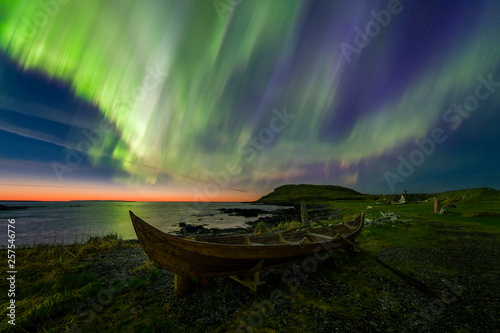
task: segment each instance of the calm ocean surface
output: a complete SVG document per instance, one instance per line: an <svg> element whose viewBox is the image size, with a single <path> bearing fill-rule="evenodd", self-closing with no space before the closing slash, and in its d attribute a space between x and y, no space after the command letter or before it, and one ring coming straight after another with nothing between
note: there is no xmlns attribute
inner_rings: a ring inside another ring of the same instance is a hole
<svg viewBox="0 0 500 333"><path fill-rule="evenodd" d="M65 244L85 240L90 236L99 236L113 232L117 233L125 239L137 239L129 215L129 210L144 220L162 231L169 232L180 229L175 224L182 222L197 225L202 224L209 228L216 227L220 228L239 227L245 227L245 222L258 220L256 217L248 218L237 216L230 216L217 210L221 208L259 208L270 212L283 207L267 205L258 205L246 203L220 202L215 203L169 202L104 202L83 201L79 202L0 202L0 205L11 207L18 206L28 206L29 208L16 210L0 211L0 218L4 229L0 234L4 235L4 240L0 241L0 245L7 245L7 219L15 219L15 241L17 245L52 242Z"/></svg>

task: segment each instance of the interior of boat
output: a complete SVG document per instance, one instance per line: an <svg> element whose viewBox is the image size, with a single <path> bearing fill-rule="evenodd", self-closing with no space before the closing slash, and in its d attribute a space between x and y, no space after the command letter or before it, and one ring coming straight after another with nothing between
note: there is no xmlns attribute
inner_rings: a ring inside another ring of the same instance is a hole
<svg viewBox="0 0 500 333"><path fill-rule="evenodd" d="M283 244L298 244L307 242L312 243L330 241L349 234L355 231L358 228L344 224L339 224L337 225L303 230L276 232L258 235L252 234L238 234L211 236L210 235L189 237L190 239L203 242L223 244L260 245Z"/></svg>

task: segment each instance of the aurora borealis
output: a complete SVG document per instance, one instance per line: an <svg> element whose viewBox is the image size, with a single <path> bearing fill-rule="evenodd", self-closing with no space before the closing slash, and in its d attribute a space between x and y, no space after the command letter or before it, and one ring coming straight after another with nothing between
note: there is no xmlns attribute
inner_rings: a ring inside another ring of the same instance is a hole
<svg viewBox="0 0 500 333"><path fill-rule="evenodd" d="M499 167L500 80L499 1L370 1L366 0L298 1L291 0L147 1L0 0L0 181L3 200L39 199L46 192L49 198L78 199L169 200L253 200L280 185L290 183L336 184L368 193L429 192L483 186L500 188Z"/></svg>

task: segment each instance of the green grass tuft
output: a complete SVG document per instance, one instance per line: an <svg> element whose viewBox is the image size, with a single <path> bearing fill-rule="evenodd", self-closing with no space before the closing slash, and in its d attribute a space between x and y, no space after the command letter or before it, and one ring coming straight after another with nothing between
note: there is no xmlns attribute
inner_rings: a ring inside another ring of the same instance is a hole
<svg viewBox="0 0 500 333"><path fill-rule="evenodd" d="M268 229L265 222L263 221L261 221L257 223L254 230L254 233L258 235L263 233L267 233L268 231Z"/></svg>
<svg viewBox="0 0 500 333"><path fill-rule="evenodd" d="M129 286L134 289L141 289L146 287L147 286L147 282L144 280L138 277L133 277L129 283Z"/></svg>
<svg viewBox="0 0 500 333"><path fill-rule="evenodd" d="M160 271L157 269L151 269L149 272L148 276L148 280L153 281L157 280L161 275Z"/></svg>
<svg viewBox="0 0 500 333"><path fill-rule="evenodd" d="M282 222L277 225L273 230L276 231L285 231L300 228L302 225L302 223L298 221L292 221L288 222Z"/></svg>

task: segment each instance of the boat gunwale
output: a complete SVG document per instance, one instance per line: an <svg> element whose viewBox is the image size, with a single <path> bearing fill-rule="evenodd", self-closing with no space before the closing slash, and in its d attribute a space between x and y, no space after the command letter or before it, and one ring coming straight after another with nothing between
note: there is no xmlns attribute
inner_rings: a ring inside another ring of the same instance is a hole
<svg viewBox="0 0 500 333"><path fill-rule="evenodd" d="M233 247L241 250L247 247L251 249L259 248L262 249L266 247L271 248L281 248L301 246L298 242L268 244L257 243L247 244L230 244L210 242L206 242L195 239L188 239L193 236L179 236L164 232L155 227L138 217L131 211L129 211L139 222L146 225L151 228L155 229L159 233L164 236L174 239L176 241L186 244L190 243L194 245L194 244L216 248L225 247ZM351 232L343 235L344 237L348 237L359 232L359 230L363 228L364 222L363 213L359 217L355 219L355 221L361 218L361 224L356 227L350 227L355 229ZM322 245L334 242L337 240L326 240L322 241L319 241L303 244L303 246L310 245ZM349 227L343 223L341 223L331 226L309 229L310 230L327 229L339 226L344 226ZM249 234L230 234L222 237L249 236ZM262 236L270 236L279 235L279 233L274 234L264 235ZM222 236L211 236L214 237L220 237ZM205 235L200 237L205 237Z"/></svg>
<svg viewBox="0 0 500 333"><path fill-rule="evenodd" d="M131 218L140 244L151 259L164 268L181 276L195 278L225 276L239 274L245 274L261 260L265 260L263 269L273 268L297 262L311 255L316 256L325 252L329 253L344 249L348 244L341 238L329 240L303 243L281 243L257 245L213 243L200 241L166 233L149 224L130 211ZM353 222L359 222L359 225L343 225L354 230L343 236L354 242L359 238L364 224L364 212Z"/></svg>

